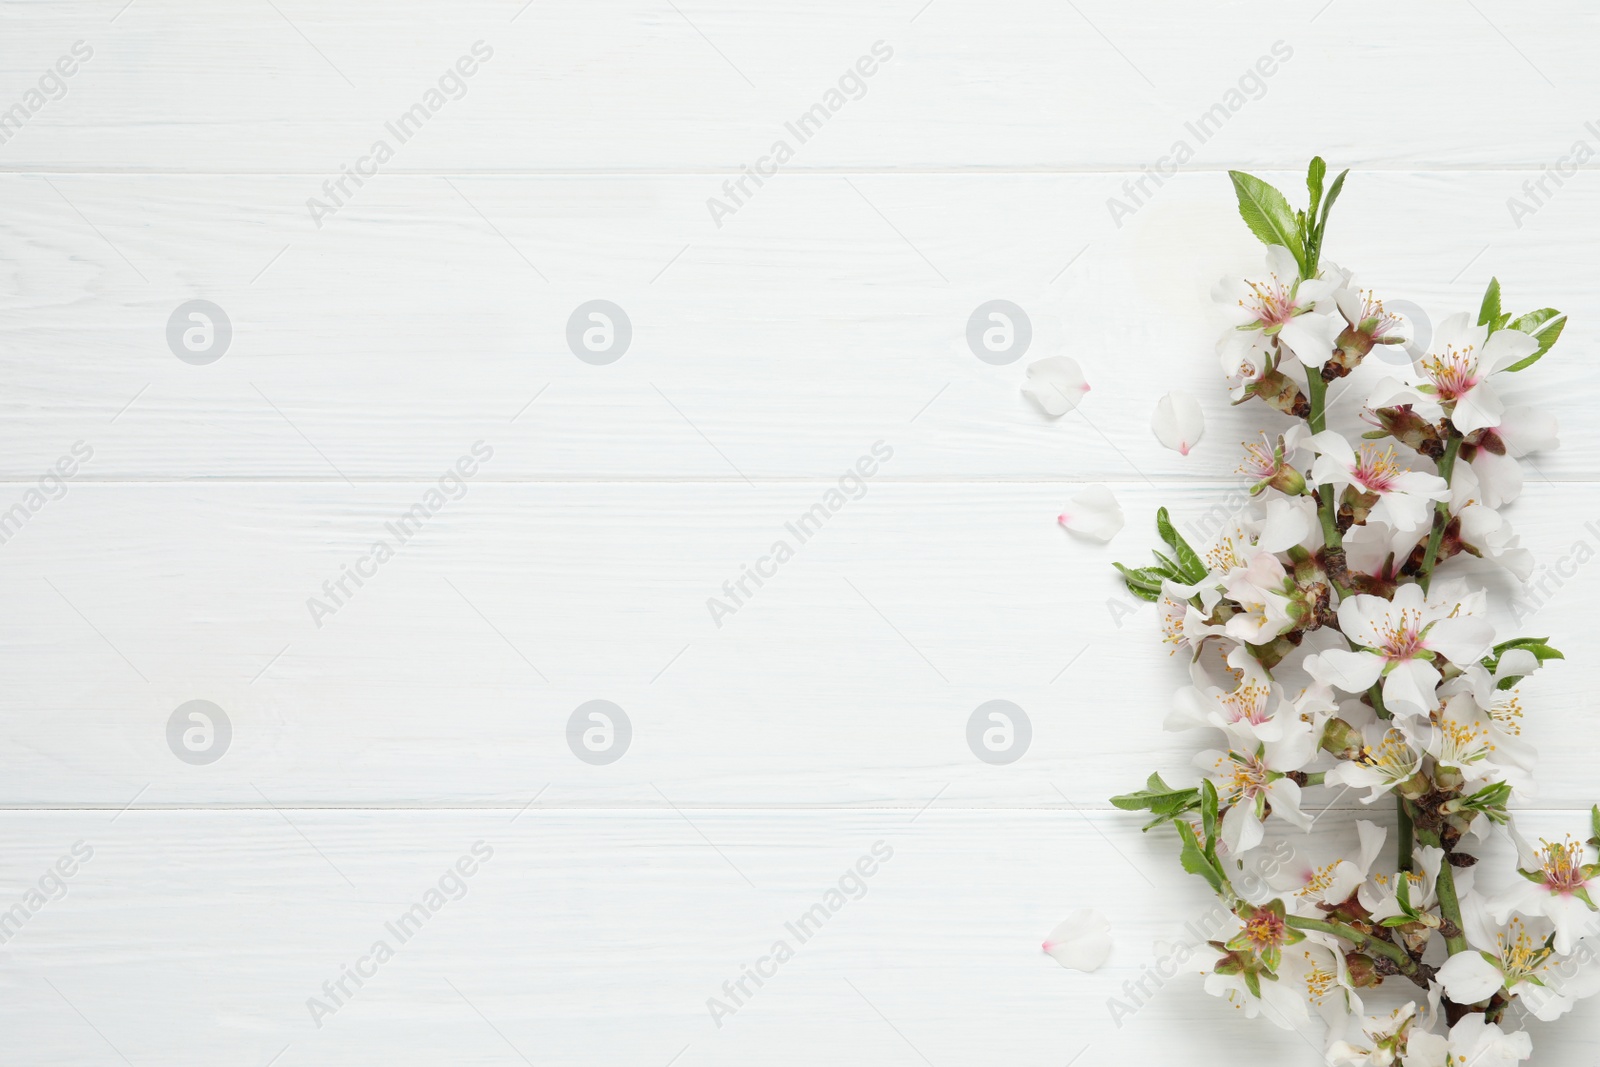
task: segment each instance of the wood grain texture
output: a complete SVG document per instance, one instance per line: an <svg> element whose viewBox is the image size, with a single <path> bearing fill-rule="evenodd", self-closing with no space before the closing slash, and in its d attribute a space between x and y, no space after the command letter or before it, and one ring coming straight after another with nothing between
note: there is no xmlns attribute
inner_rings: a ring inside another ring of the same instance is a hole
<svg viewBox="0 0 1600 1067"><path fill-rule="evenodd" d="M1565 0L1529 19L1511 4L967 2L761 6L631 0L195 4L181 0L2 0L0 74L0 642L7 652L0 807L0 1023L7 1064L917 1064L1321 1063L1318 1038L1233 1019L1193 983L1172 982L1119 1028L1107 1007L1207 905L1164 841L1106 801L1155 768L1180 775L1195 744L1160 727L1184 671L1153 642L1151 612L1118 592L1107 563L1144 556L1158 505L1193 528L1236 487L1237 446L1264 418L1222 402L1208 293L1216 276L1260 261L1231 207L1224 170L1242 164L1291 189L1311 153L1354 168L1329 251L1385 297L1442 315L1473 306L1492 272L1520 311L1552 303L1573 316L1561 348L1520 386L1560 416L1564 449L1538 459L1511 517L1540 564L1502 632L1546 635L1573 656L1527 685L1528 734L1545 756L1531 832L1568 833L1597 798L1586 738L1596 698L1586 605L1596 579L1574 549L1600 547L1600 460L1589 359L1600 303L1583 267L1600 235L1600 196L1587 166L1548 177L1593 131L1595 11ZM881 839L894 856L720 1029L706 1007ZM320 1028L307 1006L480 840L494 855ZM1042 935L1080 906L1109 915L1118 947L1101 973L1063 972L1037 951ZM165 335L174 308L198 297L224 307L234 331L227 354L206 367L174 359ZM1024 307L1035 337L1016 363L980 363L963 339L973 309L995 298ZM580 362L564 338L574 308L601 297L627 310L634 342L613 365ZM982 764L964 739L974 708L1000 698L1026 709L1034 737L1018 763ZM1050 421L1019 393L1030 361L1066 353L1094 385L1080 411ZM568 748L568 718L596 698L624 707L634 734L622 760L590 766ZM199 698L224 708L234 737L216 764L180 762L166 738L173 709ZM1094 482L1114 488L1129 524L1109 547L1074 540L1053 522L1071 494ZM1148 417L1171 388L1203 399L1209 431L1188 458L1158 447ZM1541 1067L1588 1067L1598 1017L1592 1005L1536 1035ZM796 552L717 624L708 608L782 539ZM6 915L81 840L94 855L21 922ZM794 152L762 185L726 191L780 139ZM891 54L833 107L826 94L880 41ZM803 541L789 527L833 489L851 496ZM1342 834L1373 809L1333 794L1321 825ZM365 182L329 191L382 138L394 151ZM359 585L328 593L381 539L395 552ZM480 41L493 52L455 89L439 79ZM404 539L390 527L433 490L442 504ZM1347 423L1382 367L1368 366L1336 404ZM860 489L838 481L880 442L889 451ZM81 41L91 52L60 85L40 79ZM821 101L830 117L804 139L784 126ZM429 117L403 140L386 126L421 101ZM440 481L482 442L471 479Z"/></svg>
<svg viewBox="0 0 1600 1067"><path fill-rule="evenodd" d="M889 478L1151 480L1225 475L1271 412L1228 408L1216 368L1210 286L1227 271L1260 268L1261 254L1232 210L1224 177L1183 175L1119 231L1100 206L1117 175L781 176L720 232L703 217L709 177L443 178L384 176L319 232L303 217L304 177L17 176L0 180L15 289L0 309L1 357L11 383L0 433L0 475L30 481L78 438L97 447L86 479L432 479L479 437L496 445L495 480L833 478L880 437L898 449ZM1572 316L1567 352L1593 344L1600 300L1582 272L1551 268L1600 242L1600 186L1574 185L1518 231L1499 212L1513 174L1361 174L1344 197L1333 255L1362 269L1362 283L1439 318L1476 305L1491 272L1502 277L1509 308L1560 307ZM172 357L164 330L175 307L198 296L221 304L234 324L233 344L218 363L192 367ZM621 304L633 322L634 342L617 363L592 367L569 352L564 331L574 308L598 296ZM1034 323L1030 351L1006 367L981 363L966 346L966 323L979 304L1000 297L1022 306ZM1052 422L1019 393L1029 362L1064 353L1080 361L1093 388L1079 411ZM1187 459L1158 446L1148 426L1158 396L1178 387L1206 402L1210 429ZM1591 419L1564 418L1564 448L1537 461L1550 479L1590 477L1600 466L1600 442ZM1588 388L1585 361L1566 355L1513 385L1513 399ZM1386 366L1375 360L1335 396L1336 411L1350 422Z"/></svg>
<svg viewBox="0 0 1600 1067"><path fill-rule="evenodd" d="M834 483L559 485L473 484L403 545L394 526L428 484L79 484L39 513L0 553L14 609L0 623L0 635L17 654L3 700L15 748L0 799L9 804L124 806L143 786L140 805L257 804L269 781L273 803L319 805L520 804L546 786L545 803L588 807L672 802L713 806L922 805L938 793L950 804L1007 807L1059 800L1097 808L1156 769L1184 773L1198 737L1164 733L1161 724L1188 672L1159 649L1153 611L1118 589L1109 561L1145 558L1157 506L1169 506L1180 526L1198 529L1226 484L1161 488L1116 484L1129 524L1109 547L1076 540L1053 521L1075 486L1015 483L943 485L871 482L803 543L796 522ZM1550 580L1517 595L1528 617L1498 614L1502 637L1536 633L1575 655L1525 684L1529 736L1543 751L1542 804L1587 807L1594 787L1587 749L1565 743L1594 715L1594 696L1581 652L1595 570L1572 565L1574 543L1600 544L1564 485L1534 484L1509 512ZM233 721L234 745L222 763L196 768L172 759L163 730L171 711L188 699L214 700ZM981 764L966 745L966 721L980 703L1007 698L1028 712L1034 737L1025 758L1005 768ZM619 703L634 725L632 748L611 766L584 766L569 750L564 730L575 708L594 698ZM396 553L339 606L322 587L368 556L376 540ZM780 540L795 553L746 598L726 592Z"/></svg>
<svg viewBox="0 0 1600 1067"><path fill-rule="evenodd" d="M1118 1021L1108 1006L1176 943L1193 941L1210 910L1203 885L1176 869L1171 838L1140 834L1131 815L1075 812L1058 802L1054 811L742 812L715 811L571 812L131 811L111 823L107 813L8 813L7 883L30 884L81 840L94 854L1 949L9 1048L20 1063L189 1062L303 1065L357 1062L376 1055L419 1063L684 1064L987 1063L1112 1066L1185 1048L1185 1063L1222 1066L1247 1049L1264 1062L1318 1063L1318 1036L1236 1018L1191 981L1173 979ZM1110 961L1094 975L1064 971L1039 951L1039 941L1068 909L1094 906L1106 915L1118 940ZM1542 1032L1541 1063L1586 1063L1598 1018L1592 1002ZM795 954L718 1027L706 1002L785 940ZM307 1002L384 940L394 953L316 1026ZM422 923L390 931L479 842L492 853L470 876L449 881ZM878 846L880 857L822 923L789 929ZM1562 826L1561 813L1531 813L1530 828ZM1328 833L1354 838L1347 820L1330 814Z"/></svg>

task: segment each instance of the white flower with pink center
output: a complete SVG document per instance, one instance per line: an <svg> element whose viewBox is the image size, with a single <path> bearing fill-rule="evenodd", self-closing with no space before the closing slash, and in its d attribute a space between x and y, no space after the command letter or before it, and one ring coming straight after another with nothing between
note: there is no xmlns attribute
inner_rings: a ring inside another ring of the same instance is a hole
<svg viewBox="0 0 1600 1067"><path fill-rule="evenodd" d="M1348 693L1363 693L1382 679L1382 700L1394 715L1424 715L1440 705L1435 689L1442 677L1435 663L1441 657L1456 665L1474 664L1486 655L1494 638L1494 627L1485 619L1472 615L1460 603L1427 603L1421 587L1409 583L1398 588L1392 601L1363 593L1349 597L1340 604L1337 615L1341 631L1355 648L1351 650L1329 649L1306 659L1305 668L1314 678Z"/></svg>
<svg viewBox="0 0 1600 1067"><path fill-rule="evenodd" d="M1413 382L1398 382L1391 378L1380 382L1373 396L1372 407L1408 404L1429 420L1446 415L1459 433L1466 435L1499 425L1505 410L1491 378L1538 351L1540 342L1525 332L1503 328L1491 334L1487 326L1476 325L1467 313L1457 313L1444 320L1435 333L1426 356L1418 361Z"/></svg>
<svg viewBox="0 0 1600 1067"><path fill-rule="evenodd" d="M1435 503L1450 499L1449 483L1437 475L1412 470L1399 466L1393 446L1363 445L1359 454L1341 434L1325 430L1310 439L1318 453L1311 476L1316 484L1330 484L1339 489L1350 487L1359 493L1375 495L1377 499L1370 512L1370 517L1397 530L1411 530L1427 525L1431 520Z"/></svg>
<svg viewBox="0 0 1600 1067"><path fill-rule="evenodd" d="M1555 951L1564 954L1572 953L1581 937L1594 922L1596 906L1590 893L1600 884L1600 864L1587 863L1586 845L1569 837L1559 842L1541 841L1539 847L1524 847L1520 871L1524 880L1490 903L1489 908L1497 922L1505 923L1513 911L1531 917L1544 916L1554 925Z"/></svg>
<svg viewBox="0 0 1600 1067"><path fill-rule="evenodd" d="M1213 298L1226 308L1234 328L1218 345L1224 371L1231 377L1259 378L1268 368L1264 363L1275 345L1308 366L1320 368L1332 354L1345 323L1332 304L1337 283L1322 279L1301 280L1294 255L1282 246L1269 247L1265 274L1254 278L1225 278L1213 289Z"/></svg>
<svg viewBox="0 0 1600 1067"><path fill-rule="evenodd" d="M1349 282L1336 293L1336 303L1351 328L1367 335L1373 345L1399 345L1411 340L1412 330L1406 319L1387 310L1382 300L1377 298L1371 290L1361 290Z"/></svg>
<svg viewBox="0 0 1600 1067"><path fill-rule="evenodd" d="M1286 723L1283 738L1242 751L1206 750L1195 756L1195 764L1205 772L1215 786L1221 804L1227 807L1221 821L1221 840L1235 857L1260 845L1264 837L1263 821L1271 813L1303 830L1308 828L1312 819L1300 810L1300 786L1286 775L1301 769L1316 757L1316 738L1309 724L1297 721Z"/></svg>

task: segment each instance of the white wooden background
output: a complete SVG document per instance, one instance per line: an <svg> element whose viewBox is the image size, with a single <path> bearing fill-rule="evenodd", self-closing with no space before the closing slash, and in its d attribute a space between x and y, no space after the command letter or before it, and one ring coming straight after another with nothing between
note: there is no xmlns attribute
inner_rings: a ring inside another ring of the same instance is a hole
<svg viewBox="0 0 1600 1067"><path fill-rule="evenodd" d="M1564 450L1541 460L1511 517L1549 569L1600 519L1594 352L1600 183L1580 172L1519 227L1504 202L1594 131L1600 13L1574 0L1528 9L1500 0L1147 3L799 0L767 5L695 0L347 0L8 0L0 5L0 111L82 40L94 55L0 147L0 508L8 508L80 440L93 458L0 547L6 665L0 909L11 906L80 840L94 856L0 948L0 1060L8 1064L934 1064L1319 1063L1315 1039L1239 1020L1192 985L1172 985L1119 1028L1105 1006L1206 903L1201 886L1105 799L1157 769L1181 771L1193 744L1159 728L1181 674L1111 579L1109 560L1142 558L1157 505L1190 522L1223 493L1259 409L1227 410L1211 352L1208 285L1258 255L1232 210L1225 169L1245 165L1289 186L1311 153L1354 168L1328 251L1386 294L1444 312L1473 305L1492 270L1519 310L1554 303L1573 317L1558 354L1527 376L1560 410ZM1529 733L1546 754L1538 821L1566 830L1595 799L1593 573L1579 568L1525 625L1574 655L1531 687ZM320 628L305 605L478 440L494 451L467 489ZM715 627L705 605L878 440L894 457L749 603ZM718 228L704 204L880 40L894 55L777 176ZM304 206L480 39L494 58L321 229ZM319 1029L305 1006L480 839L495 850L467 887ZM879 839L894 858L720 1029L706 1005ZM1051 925L1079 906L1107 914L1118 946L1100 973L1063 972L1037 948ZM967 315L994 297L1024 306L1037 334L1023 361L992 367L964 347ZM967 716L990 698L1025 707L1035 736L1019 763L989 767L966 749ZM625 307L635 338L619 362L593 367L566 350L567 315L594 297ZM1065 351L1095 386L1080 413L1048 421L1018 393L1027 362ZM567 716L592 698L622 705L635 733L621 761L590 767L566 747ZM224 307L235 335L219 362L189 366L167 350L167 316L195 297ZM167 748L167 717L192 698L225 708L234 736L221 761L194 767ZM1072 540L1053 517L1084 483L1111 485L1130 522L1109 548ZM1210 429L1187 459L1157 446L1147 419L1169 387L1204 398ZM1278 43L1293 54L1205 145L1185 130ZM1196 157L1119 227L1105 202L1182 138ZM1539 1064L1591 1064L1600 1014L1591 1007L1539 1032Z"/></svg>

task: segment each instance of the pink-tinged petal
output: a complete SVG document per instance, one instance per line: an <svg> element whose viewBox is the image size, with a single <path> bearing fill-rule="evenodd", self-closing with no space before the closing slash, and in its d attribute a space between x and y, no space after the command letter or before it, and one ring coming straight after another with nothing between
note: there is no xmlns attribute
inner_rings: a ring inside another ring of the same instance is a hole
<svg viewBox="0 0 1600 1067"><path fill-rule="evenodd" d="M1028 380L1021 390L1051 417L1058 417L1076 408L1090 388L1078 363L1069 356L1057 356L1034 362L1026 370Z"/></svg>
<svg viewBox="0 0 1600 1067"><path fill-rule="evenodd" d="M1052 929L1042 944L1042 950L1056 960L1062 967L1092 973L1103 965L1110 953L1113 943L1110 934L1110 924L1103 915L1091 909L1081 909L1073 912L1064 920Z"/></svg>
<svg viewBox="0 0 1600 1067"><path fill-rule="evenodd" d="M1187 456L1191 448L1198 443L1204 433L1204 415L1200 405L1189 393L1174 391L1167 394L1159 401L1152 417L1151 428L1160 443L1166 447Z"/></svg>
<svg viewBox="0 0 1600 1067"><path fill-rule="evenodd" d="M1072 498L1067 508L1058 518L1058 522L1070 531L1101 542L1109 542L1124 526L1124 514L1112 492L1104 486L1090 486Z"/></svg>

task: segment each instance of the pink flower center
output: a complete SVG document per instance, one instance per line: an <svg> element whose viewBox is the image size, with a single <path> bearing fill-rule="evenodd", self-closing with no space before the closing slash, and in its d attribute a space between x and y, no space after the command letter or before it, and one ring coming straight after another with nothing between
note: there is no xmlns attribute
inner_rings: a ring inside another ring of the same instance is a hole
<svg viewBox="0 0 1600 1067"><path fill-rule="evenodd" d="M1261 443L1243 442L1244 456L1238 471L1259 481L1274 477L1278 472L1278 462L1275 449L1263 434Z"/></svg>
<svg viewBox="0 0 1600 1067"><path fill-rule="evenodd" d="M1253 725L1260 725L1270 720L1268 709L1268 690L1263 686L1246 685L1232 693L1221 696L1219 700L1229 722L1236 724L1243 722Z"/></svg>
<svg viewBox="0 0 1600 1067"><path fill-rule="evenodd" d="M1585 886L1588 880L1583 863L1583 847L1581 843L1569 839L1562 844L1543 841L1545 884L1553 892L1569 894Z"/></svg>
<svg viewBox="0 0 1600 1067"><path fill-rule="evenodd" d="M1430 356L1422 362L1423 369L1435 387L1439 398L1444 401L1454 401L1467 393L1481 381L1477 374L1477 361L1472 345L1460 350L1448 346L1444 355Z"/></svg>
<svg viewBox="0 0 1600 1067"><path fill-rule="evenodd" d="M1376 338L1384 338L1398 335L1399 328L1405 323L1401 317L1387 312L1382 301L1376 298L1371 291L1363 290L1362 295L1362 305L1357 326L1372 319L1377 320L1369 336Z"/></svg>
<svg viewBox="0 0 1600 1067"><path fill-rule="evenodd" d="M1265 330L1281 326L1291 320L1297 312L1290 287L1286 287L1274 273L1266 282L1246 282L1252 293L1239 301L1240 305L1252 314L1258 327Z"/></svg>
<svg viewBox="0 0 1600 1067"><path fill-rule="evenodd" d="M1380 650L1387 660L1394 662L1406 661L1415 657L1417 653L1424 650L1421 634L1421 613L1410 610L1401 610L1398 622L1391 622L1390 626L1381 635L1382 646Z"/></svg>
<svg viewBox="0 0 1600 1067"><path fill-rule="evenodd" d="M1397 464L1395 450L1390 446L1380 452L1375 446L1364 445L1351 476L1368 492L1381 494L1393 491L1398 476L1405 471Z"/></svg>
<svg viewBox="0 0 1600 1067"><path fill-rule="evenodd" d="M1228 761L1231 765L1222 791L1231 803L1253 801L1256 796L1265 792L1269 779L1270 769L1256 757L1232 753Z"/></svg>

